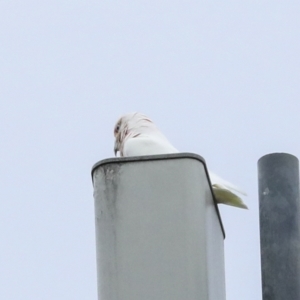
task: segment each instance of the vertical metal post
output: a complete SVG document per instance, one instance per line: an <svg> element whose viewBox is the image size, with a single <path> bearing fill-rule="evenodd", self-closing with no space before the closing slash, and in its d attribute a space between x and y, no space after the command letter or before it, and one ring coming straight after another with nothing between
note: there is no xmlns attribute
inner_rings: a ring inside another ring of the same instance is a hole
<svg viewBox="0 0 300 300"><path fill-rule="evenodd" d="M218 211L213 199L204 160L197 155L183 153L129 158L115 158L102 161L94 166L93 174L96 224L97 260L98 278L98 298L104 300L225 300L224 243L223 227Z"/></svg>
<svg viewBox="0 0 300 300"><path fill-rule="evenodd" d="M282 153L276 153L263 156L258 162L259 192L260 228L262 279L263 300L300 300L300 213L299 190L299 163L297 158L293 155Z"/></svg>

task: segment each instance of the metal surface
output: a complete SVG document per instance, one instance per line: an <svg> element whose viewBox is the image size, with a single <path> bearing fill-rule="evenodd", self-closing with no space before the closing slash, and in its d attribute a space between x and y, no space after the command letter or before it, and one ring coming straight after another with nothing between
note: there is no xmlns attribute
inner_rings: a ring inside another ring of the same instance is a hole
<svg viewBox="0 0 300 300"><path fill-rule="evenodd" d="M181 153L162 155L140 156L131 157L113 158L104 159L94 164L91 171L92 179L94 182L93 175L94 171L99 167L101 166L102 167L107 164L120 162L121 163L127 162L148 161L152 161L168 159L182 159L186 158L195 159L202 163L203 163L206 175L207 178L209 183L216 211L223 234L224 238L224 240L226 236L225 231L220 214L217 203L215 199L213 191L209 177L208 171L204 158L197 154L185 152Z"/></svg>
<svg viewBox="0 0 300 300"><path fill-rule="evenodd" d="M258 162L259 190L260 228L261 252L262 276L263 300L300 300L300 213L299 190L299 163L297 158L289 154L281 153L274 153L262 157Z"/></svg>
<svg viewBox="0 0 300 300"><path fill-rule="evenodd" d="M171 154L133 158L119 158L102 161L95 165L92 172L94 188L96 227L98 283L98 290L99 300L180 300L184 299L195 300L225 300L224 255L223 235L222 226L212 195L207 177L207 173L204 161L200 156L189 154Z"/></svg>

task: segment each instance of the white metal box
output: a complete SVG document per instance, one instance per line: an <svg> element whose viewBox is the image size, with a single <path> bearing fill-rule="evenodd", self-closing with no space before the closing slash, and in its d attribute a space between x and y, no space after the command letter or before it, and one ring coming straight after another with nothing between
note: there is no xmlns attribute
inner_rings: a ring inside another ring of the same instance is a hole
<svg viewBox="0 0 300 300"><path fill-rule="evenodd" d="M98 295L100 300L225 300L224 249L224 233L218 209L214 201L206 167L204 160L198 155L187 153L109 159L101 161L94 166L92 172L94 188L96 227L98 283Z"/></svg>

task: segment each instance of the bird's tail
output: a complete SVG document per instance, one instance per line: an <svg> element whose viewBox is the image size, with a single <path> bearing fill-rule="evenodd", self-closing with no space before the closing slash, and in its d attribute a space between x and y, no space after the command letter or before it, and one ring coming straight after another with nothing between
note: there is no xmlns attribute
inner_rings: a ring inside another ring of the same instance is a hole
<svg viewBox="0 0 300 300"><path fill-rule="evenodd" d="M234 193L227 189L217 184L212 184L213 190L217 203L220 203L236 207L245 209L249 209L248 208L244 203L241 198Z"/></svg>

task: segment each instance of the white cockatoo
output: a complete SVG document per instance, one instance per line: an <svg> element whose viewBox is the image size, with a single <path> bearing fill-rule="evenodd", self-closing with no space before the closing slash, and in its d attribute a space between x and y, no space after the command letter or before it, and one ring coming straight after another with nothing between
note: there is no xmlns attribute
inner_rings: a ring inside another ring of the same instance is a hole
<svg viewBox="0 0 300 300"><path fill-rule="evenodd" d="M122 116L117 122L114 129L115 142L114 149L115 155L119 152L122 157L133 156L179 153L179 152L167 139L150 119L146 116L140 113L131 113ZM209 171L209 175L215 197L217 202L241 208L247 209L247 207L242 200L237 194L246 194L244 193L230 183L226 181Z"/></svg>

